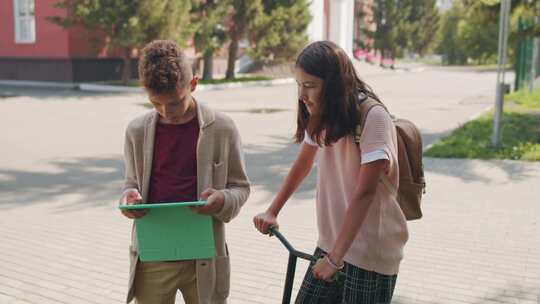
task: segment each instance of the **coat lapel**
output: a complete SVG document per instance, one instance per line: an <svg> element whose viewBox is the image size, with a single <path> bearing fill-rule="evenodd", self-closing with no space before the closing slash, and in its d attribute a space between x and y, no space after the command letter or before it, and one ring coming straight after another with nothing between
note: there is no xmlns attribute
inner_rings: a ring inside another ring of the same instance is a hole
<svg viewBox="0 0 540 304"><path fill-rule="evenodd" d="M144 154L143 169L142 192L143 202L147 203L149 191L149 187L150 177L152 169L152 165L154 149L155 137L156 126L158 121L158 113L154 112L147 121L145 125L144 140Z"/></svg>
<svg viewBox="0 0 540 304"><path fill-rule="evenodd" d="M213 123L215 119L215 115L213 111L200 103L196 101L197 107L197 117L199 121L199 135L197 143L196 151L197 165L197 195L200 200L200 194L206 189L203 189L207 183L206 181L211 173L211 166L208 166L209 162L211 164L210 160L208 158L210 154L208 149L213 149L212 145L206 141L208 141L209 132L205 131L206 127Z"/></svg>

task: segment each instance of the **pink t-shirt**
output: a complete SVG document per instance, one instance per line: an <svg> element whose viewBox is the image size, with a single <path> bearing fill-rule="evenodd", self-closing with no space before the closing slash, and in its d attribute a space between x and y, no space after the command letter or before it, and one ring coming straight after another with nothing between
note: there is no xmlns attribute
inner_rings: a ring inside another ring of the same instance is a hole
<svg viewBox="0 0 540 304"><path fill-rule="evenodd" d="M380 159L388 160L386 174L390 182L397 188L398 183L397 140L395 127L389 114L382 107L375 107L368 114L360 142L360 150L356 144L352 136L343 137L331 146L320 147L318 156L317 207L317 215L319 235L318 246L327 253L332 250L339 234L348 207L354 196L361 165ZM397 202L381 181L379 181L374 200L369 208L365 219L358 233L344 259L348 263L369 271L374 271L381 274L393 275L398 273L400 262L403 256L403 248L408 238L408 233L406 220ZM304 143L311 145L317 145L306 135Z"/></svg>

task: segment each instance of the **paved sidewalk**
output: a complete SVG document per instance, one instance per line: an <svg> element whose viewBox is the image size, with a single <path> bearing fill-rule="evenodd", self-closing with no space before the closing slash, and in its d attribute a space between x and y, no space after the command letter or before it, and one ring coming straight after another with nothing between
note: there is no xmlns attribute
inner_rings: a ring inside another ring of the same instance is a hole
<svg viewBox="0 0 540 304"><path fill-rule="evenodd" d="M424 204L425 218L410 224L411 238L406 248L406 258L403 262L396 291L395 303L540 303L540 262L538 256L540 245L538 189L540 182L540 164L519 162L446 160L426 159L429 188ZM2 238L0 262L0 303L120 303L125 291L128 223L109 207L67 207L62 202L24 207L3 209L0 227ZM262 188L256 186L254 196L238 218L228 226L233 272L232 280L231 303L279 303L287 258L285 251L276 239L259 235L252 227L251 218L267 201ZM282 232L301 250L312 251L316 237L312 196L314 191L307 191L289 203L280 218ZM296 281L297 285L306 267L306 263L299 263Z"/></svg>
<svg viewBox="0 0 540 304"><path fill-rule="evenodd" d="M138 95L83 94L70 92L16 91L23 96L0 100L0 145L2 149L0 164L0 303L121 303L125 295L128 268L127 251L131 222L120 216L114 205L123 174L122 156L123 130L131 118L145 111L143 97ZM427 192L424 203L425 219L410 223L410 237L399 277L394 302L399 304L420 303L540 303L540 188L540 164L525 162L426 159ZM252 227L252 216L265 208L278 188L298 149L290 140L294 126L294 85L270 88L250 88L220 92L201 92L197 97L226 112L236 121L242 134L249 174L254 183L253 194L238 218L228 225L227 232L232 258L231 304L257 303L268 304L280 303L287 259L287 254L276 239L258 234ZM491 104L493 99L489 92L493 74L428 72L421 73L373 75L370 79L394 112L418 122L428 144L440 136ZM315 175L313 171L280 216L281 231L299 250L313 251L316 239L314 200ZM301 262L297 270L296 290L307 265Z"/></svg>

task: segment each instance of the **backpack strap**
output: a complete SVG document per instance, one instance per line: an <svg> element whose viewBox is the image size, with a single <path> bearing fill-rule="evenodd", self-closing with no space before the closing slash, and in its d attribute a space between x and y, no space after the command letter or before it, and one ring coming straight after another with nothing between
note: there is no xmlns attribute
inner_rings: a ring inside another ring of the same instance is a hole
<svg viewBox="0 0 540 304"><path fill-rule="evenodd" d="M360 118L360 122L357 126L354 139L359 148L361 135L364 127L367 116L370 110L377 106L383 107L388 113L388 111L384 104L374 99L370 98L366 96L363 100L360 101L358 108ZM396 200L398 196L397 189L394 187L386 175L382 174L380 179L385 187Z"/></svg>
<svg viewBox="0 0 540 304"><path fill-rule="evenodd" d="M358 146L360 143L360 139L363 129L365 125L366 119L370 110L374 108L376 106L380 106L382 107L388 112L387 108L384 105L384 104L379 101L364 95L364 97L359 103L358 107L357 107L359 115L360 120L360 124L357 125L355 135L355 142L356 142Z"/></svg>

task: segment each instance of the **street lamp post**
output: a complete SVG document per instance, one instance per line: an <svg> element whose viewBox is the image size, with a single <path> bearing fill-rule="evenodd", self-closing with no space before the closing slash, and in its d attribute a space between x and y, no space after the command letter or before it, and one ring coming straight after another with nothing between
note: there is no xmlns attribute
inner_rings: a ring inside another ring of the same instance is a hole
<svg viewBox="0 0 540 304"><path fill-rule="evenodd" d="M503 112L503 102L505 91L505 73L506 59L508 35L509 19L511 0L501 0L500 16L499 21L498 65L495 105L495 112L493 128L493 133L491 143L493 147L499 147L501 143L501 124Z"/></svg>

